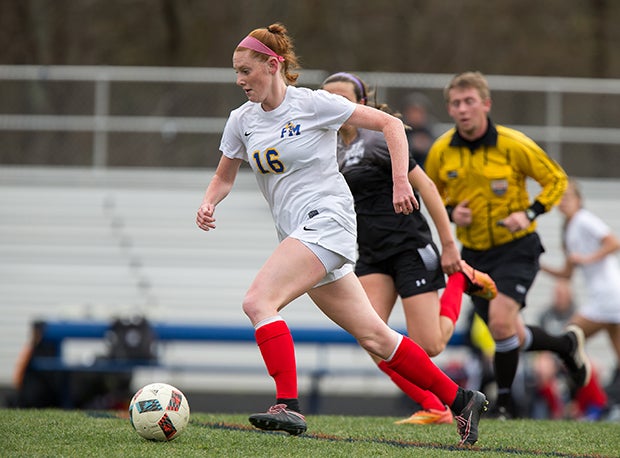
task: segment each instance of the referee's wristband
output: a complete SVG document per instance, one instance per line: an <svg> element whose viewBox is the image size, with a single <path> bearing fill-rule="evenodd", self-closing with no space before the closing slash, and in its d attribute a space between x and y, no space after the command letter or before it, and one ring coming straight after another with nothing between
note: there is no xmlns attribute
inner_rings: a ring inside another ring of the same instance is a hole
<svg viewBox="0 0 620 458"><path fill-rule="evenodd" d="M448 205L445 207L450 221L453 222L452 214L454 210L454 206Z"/></svg>
<svg viewBox="0 0 620 458"><path fill-rule="evenodd" d="M525 208L525 213L530 222L534 221L537 217L545 212L544 207L540 202L536 201L531 205L526 210Z"/></svg>

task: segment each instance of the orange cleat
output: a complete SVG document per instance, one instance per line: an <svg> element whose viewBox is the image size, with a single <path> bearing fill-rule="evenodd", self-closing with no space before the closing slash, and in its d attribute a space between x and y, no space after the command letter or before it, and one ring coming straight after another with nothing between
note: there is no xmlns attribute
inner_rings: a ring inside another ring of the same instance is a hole
<svg viewBox="0 0 620 458"><path fill-rule="evenodd" d="M467 294L481 297L487 300L494 299L497 295L497 288L495 283L489 275L477 270L470 266L463 260L461 260L462 273L463 273L467 281L468 285L465 291Z"/></svg>
<svg viewBox="0 0 620 458"><path fill-rule="evenodd" d="M397 424L449 424L453 422L453 416L451 410L447 408L444 410L428 409L430 410L421 410L415 413L408 418L394 422Z"/></svg>

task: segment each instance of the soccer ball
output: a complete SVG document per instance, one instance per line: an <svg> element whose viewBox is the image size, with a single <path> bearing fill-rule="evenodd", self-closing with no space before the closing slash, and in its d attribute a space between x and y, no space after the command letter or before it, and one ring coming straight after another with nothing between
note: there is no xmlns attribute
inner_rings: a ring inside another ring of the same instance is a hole
<svg viewBox="0 0 620 458"><path fill-rule="evenodd" d="M131 424L138 434L147 440L162 441L169 441L174 439L182 432L189 422L190 410L188 402L184 394L178 389L166 383L153 383L143 387L137 391L130 402L129 415Z"/></svg>

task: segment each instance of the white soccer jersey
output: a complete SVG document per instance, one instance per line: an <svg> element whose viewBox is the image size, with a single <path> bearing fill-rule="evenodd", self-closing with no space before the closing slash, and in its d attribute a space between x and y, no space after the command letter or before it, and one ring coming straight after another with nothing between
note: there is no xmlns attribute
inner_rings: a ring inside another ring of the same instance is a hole
<svg viewBox="0 0 620 458"><path fill-rule="evenodd" d="M620 322L620 268L617 257L613 255L608 255L599 262L581 265L580 267L584 275L587 299L579 311L583 316L594 321L607 322ZM580 209L570 220L567 226L565 235L567 252L571 254L589 255L600 248L601 240L611 232L610 228L597 216L585 209Z"/></svg>
<svg viewBox="0 0 620 458"><path fill-rule="evenodd" d="M343 177L339 172L336 157L337 130L353 113L356 105L341 96L318 90L288 86L283 103L274 110L265 112L258 103L248 102L232 111L225 127L220 147L223 154L230 158L239 158L248 161L254 172L260 189L269 204L280 241L315 215L332 217L345 229L355 235L356 231L356 222L352 195ZM355 246L337 251L355 260ZM325 246L332 251L335 247Z"/></svg>

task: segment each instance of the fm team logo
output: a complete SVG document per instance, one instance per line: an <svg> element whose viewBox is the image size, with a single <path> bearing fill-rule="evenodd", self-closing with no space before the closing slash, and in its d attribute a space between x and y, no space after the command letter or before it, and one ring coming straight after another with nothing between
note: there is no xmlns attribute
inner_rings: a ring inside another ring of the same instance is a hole
<svg viewBox="0 0 620 458"><path fill-rule="evenodd" d="M286 136L291 137L300 135L300 124L295 124L291 121L289 121L284 128L281 129L281 137L279 138L283 138Z"/></svg>

